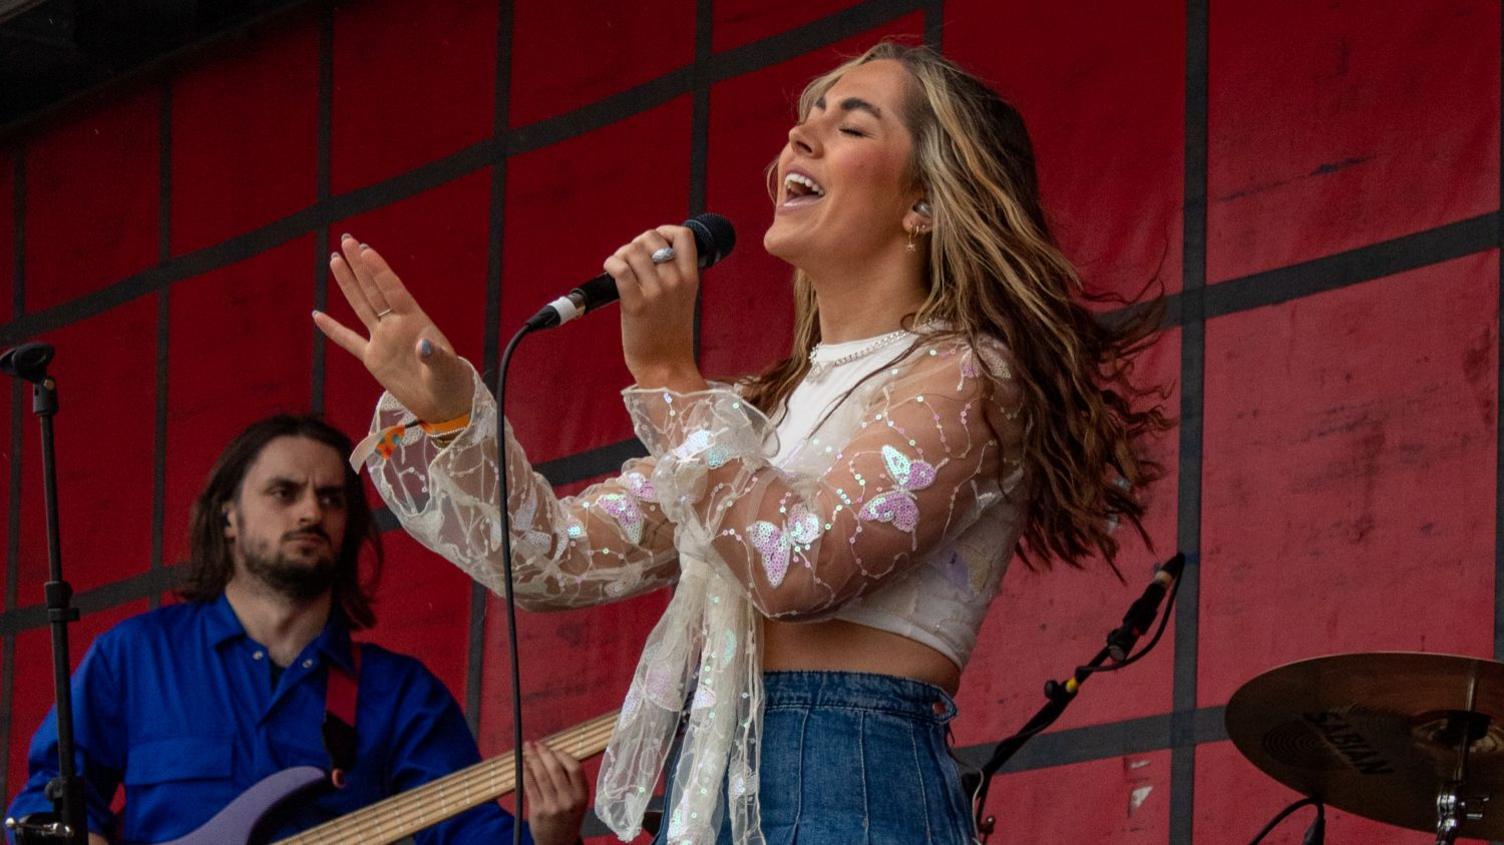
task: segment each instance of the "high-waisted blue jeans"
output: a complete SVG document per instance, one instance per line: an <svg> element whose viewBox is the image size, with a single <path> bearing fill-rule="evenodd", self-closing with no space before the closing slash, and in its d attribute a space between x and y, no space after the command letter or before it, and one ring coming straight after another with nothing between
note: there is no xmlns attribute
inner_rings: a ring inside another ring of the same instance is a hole
<svg viewBox="0 0 1504 845"><path fill-rule="evenodd" d="M769 672L764 675L765 695L760 782L761 826L768 845L967 845L973 841L972 824L955 765L946 748L945 725L955 714L955 705L944 691L923 682L890 676L845 672ZM723 824L718 845L729 844L729 825ZM661 830L654 845L666 842Z"/></svg>

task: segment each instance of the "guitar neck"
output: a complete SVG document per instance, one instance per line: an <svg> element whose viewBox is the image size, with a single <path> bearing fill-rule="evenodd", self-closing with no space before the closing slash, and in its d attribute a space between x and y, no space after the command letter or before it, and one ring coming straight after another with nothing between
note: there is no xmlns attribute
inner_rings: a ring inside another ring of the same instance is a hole
<svg viewBox="0 0 1504 845"><path fill-rule="evenodd" d="M514 791L516 786L513 752L507 752L373 805L279 841L274 845L377 845L394 842L483 803ZM618 713L613 711L546 738L549 746L581 760L599 753L608 745Z"/></svg>

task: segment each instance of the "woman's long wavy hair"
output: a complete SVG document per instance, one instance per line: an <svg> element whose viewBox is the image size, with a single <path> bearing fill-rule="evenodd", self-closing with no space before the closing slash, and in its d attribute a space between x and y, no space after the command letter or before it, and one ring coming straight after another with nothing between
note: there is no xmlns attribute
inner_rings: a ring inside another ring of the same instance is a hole
<svg viewBox="0 0 1504 845"><path fill-rule="evenodd" d="M928 295L911 324L939 323L976 345L984 336L1001 340L1013 355L1028 425L1024 441L1033 497L1019 552L1029 565L1046 566L1054 558L1075 566L1097 551L1114 567L1119 545L1112 528L1124 519L1149 543L1142 521L1145 505L1133 492L1159 477L1163 470L1134 447L1142 435L1172 427L1160 404L1169 393L1162 387L1140 387L1133 382L1133 358L1151 344L1163 314L1162 299L1125 320L1103 321L1084 307L1083 300L1125 302L1121 297L1088 294L1052 237L1040 204L1033 150L1021 115L985 84L929 49L885 41L808 84L799 101L799 120L849 68L880 59L896 60L908 70L912 85L903 118L914 140L913 179L923 188L932 210L932 233L927 240ZM768 414L777 409L807 371L810 351L820 340L817 297L809 278L796 270L793 354L742 384L748 400Z"/></svg>
<svg viewBox="0 0 1504 845"><path fill-rule="evenodd" d="M236 502L248 471L268 444L281 437L303 437L329 446L341 458L346 519L345 535L338 553L332 591L333 604L343 612L351 628L359 631L375 624L371 595L383 564L384 556L378 528L360 478L342 458L354 449L349 437L314 415L280 414L254 422L243 431L222 451L193 505L190 518L188 570L176 593L186 601L215 601L224 591L234 573L232 543L225 535L224 506ZM373 563L367 580L360 577L361 550L369 544Z"/></svg>

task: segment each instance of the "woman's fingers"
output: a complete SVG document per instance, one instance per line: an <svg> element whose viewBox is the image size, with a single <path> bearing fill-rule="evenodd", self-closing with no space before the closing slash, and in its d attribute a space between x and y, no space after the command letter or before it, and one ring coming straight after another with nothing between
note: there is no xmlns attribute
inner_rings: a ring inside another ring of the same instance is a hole
<svg viewBox="0 0 1504 845"><path fill-rule="evenodd" d="M357 317L368 330L373 330L376 321L375 313L360 286L349 264L340 252L331 253L330 264L331 270L346 300L351 306Z"/></svg>
<svg viewBox="0 0 1504 845"><path fill-rule="evenodd" d="M642 303L643 292L633 270L621 256L623 251L619 251L607 258L603 264L603 270L615 280L621 307L627 311L636 311Z"/></svg>
<svg viewBox="0 0 1504 845"><path fill-rule="evenodd" d="M391 311L391 307L376 284L373 271L367 262L364 254L368 249L347 232L341 238L341 246L345 260L352 270L360 290L373 311L374 316L378 319Z"/></svg>
<svg viewBox="0 0 1504 845"><path fill-rule="evenodd" d="M375 249L367 246L362 246L361 257L364 264L371 273L373 282L380 295L394 312L406 314L416 309L416 303L399 278Z"/></svg>
<svg viewBox="0 0 1504 845"><path fill-rule="evenodd" d="M346 327L330 316L320 311L313 311L313 318L318 328L334 343L360 360L364 360L368 341L357 333Z"/></svg>
<svg viewBox="0 0 1504 845"><path fill-rule="evenodd" d="M618 253L630 266L640 285L645 296L652 297L662 293L665 289L677 282L678 272L673 262L655 263L652 258L652 254L661 248L670 246L669 242L655 231L649 230L624 247Z"/></svg>
<svg viewBox="0 0 1504 845"><path fill-rule="evenodd" d="M675 252L674 264L683 278L692 278L697 275L698 267L697 247L692 231L685 226L665 225L656 228L657 234L666 240Z"/></svg>

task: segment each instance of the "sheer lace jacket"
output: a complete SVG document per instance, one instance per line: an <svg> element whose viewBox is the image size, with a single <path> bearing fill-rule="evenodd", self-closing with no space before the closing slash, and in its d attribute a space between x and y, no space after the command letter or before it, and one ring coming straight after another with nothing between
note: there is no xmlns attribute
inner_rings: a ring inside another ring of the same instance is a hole
<svg viewBox="0 0 1504 845"><path fill-rule="evenodd" d="M607 602L677 582L680 586L646 645L602 772L596 810L619 835L633 835L683 715L687 724L669 805L672 842L712 842L722 812L730 812L737 842L756 842L756 768L761 692L757 615L788 620L840 617L914 638L964 665L1009 558L1025 511L1027 486L1020 451L1024 424L1006 350L994 343L973 350L962 338L915 338L915 345L868 360L856 389L835 397L808 383L790 398L832 408L813 431L781 431L799 443L780 452L776 427L725 384L686 394L632 388L623 393L637 434L651 454L627 463L618 476L562 500L530 465L507 425L505 443L517 601L532 609L571 608ZM471 423L443 449L411 431L366 463L383 499L413 537L500 594L496 407L477 377ZM379 431L411 420L411 415L387 394L378 406L373 425Z"/></svg>

